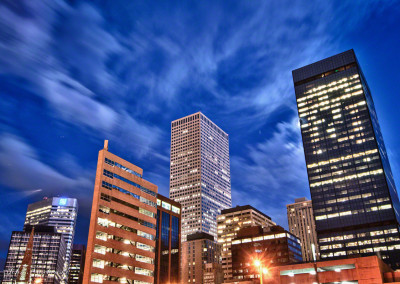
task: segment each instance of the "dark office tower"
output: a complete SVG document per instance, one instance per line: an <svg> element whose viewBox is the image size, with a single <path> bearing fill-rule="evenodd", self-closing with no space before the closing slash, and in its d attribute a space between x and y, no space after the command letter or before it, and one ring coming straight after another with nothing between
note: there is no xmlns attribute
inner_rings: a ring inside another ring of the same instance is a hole
<svg viewBox="0 0 400 284"><path fill-rule="evenodd" d="M74 244L72 248L72 252L71 257L69 273L68 284L82 284L83 282L83 272L85 260L86 248L84 245Z"/></svg>
<svg viewBox="0 0 400 284"><path fill-rule="evenodd" d="M345 52L293 71L294 82L311 194L321 259L342 258L354 255L368 255L379 254L384 261L396 268L400 267L399 201L370 90L367 84L353 50Z"/></svg>
<svg viewBox="0 0 400 284"><path fill-rule="evenodd" d="M55 227L51 226L35 226L34 232L31 225L26 225L23 231L16 231L12 232L10 244L4 270L4 275L3 284L26 283L59 284L66 283L63 279L63 272L66 255L66 243L62 234L57 232Z"/></svg>
<svg viewBox="0 0 400 284"><path fill-rule="evenodd" d="M154 276L155 277L154 284L171 283L180 283L180 266L181 244L181 206L179 203L159 194L157 196L157 216L156 239L155 271Z"/></svg>

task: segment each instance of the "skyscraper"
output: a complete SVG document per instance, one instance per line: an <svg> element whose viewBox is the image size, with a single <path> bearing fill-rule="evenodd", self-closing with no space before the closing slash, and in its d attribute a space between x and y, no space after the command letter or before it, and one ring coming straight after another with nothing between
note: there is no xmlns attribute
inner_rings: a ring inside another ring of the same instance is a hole
<svg viewBox="0 0 400 284"><path fill-rule="evenodd" d="M287 205L287 212L289 228L289 232L293 234L299 238L301 242L302 254L304 261L316 261L319 257L319 252L315 227L315 223L312 208L312 201L305 198L299 198L295 199L295 203Z"/></svg>
<svg viewBox="0 0 400 284"><path fill-rule="evenodd" d="M56 228L52 226L46 226L36 225L32 231L32 226L26 225L23 231L14 231L12 234L4 271L4 278L2 283L6 284L23 283L32 283L57 284L66 283L63 277L63 271L66 258L66 245L65 240L62 234L56 232ZM36 280L41 280L41 282L33 282Z"/></svg>
<svg viewBox="0 0 400 284"><path fill-rule="evenodd" d="M216 217L220 214L220 210L231 207L231 194L230 171L229 148L229 140L228 135L202 113L199 112L180 119L176 120L171 123L171 150L170 173L170 198L182 204L182 241L186 241L186 235L194 233L199 231L208 233L217 238L217 226Z"/></svg>
<svg viewBox="0 0 400 284"><path fill-rule="evenodd" d="M233 279L232 270L232 253L231 249L232 241L237 235L239 229L258 225L264 227L268 227L276 225L269 216L249 205L244 205L222 210L220 215L217 217L218 225L218 242L222 248L221 257L222 255L222 266L224 273L224 280Z"/></svg>
<svg viewBox="0 0 400 284"><path fill-rule="evenodd" d="M76 198L53 197L51 198L46 198L40 201L28 205L25 222L24 226L31 225L38 225L51 226L55 227L56 231L62 234L66 243L66 259L62 277L66 284L68 277L68 273L74 236L75 232L75 227L78 209L78 204Z"/></svg>
<svg viewBox="0 0 400 284"><path fill-rule="evenodd" d="M170 283L180 283L181 236L181 205L177 202L159 194L157 196L157 220L155 270L155 284Z"/></svg>
<svg viewBox="0 0 400 284"><path fill-rule="evenodd" d="M400 205L371 93L353 50L350 50L293 71L293 76L306 162L321 259L345 257L356 254L367 255L380 254L384 261L395 267L400 267L400 245L399 222Z"/></svg>
<svg viewBox="0 0 400 284"><path fill-rule="evenodd" d="M154 282L154 269L157 202L157 186L147 181L142 178L143 170L108 151L108 141L105 141L104 149L99 151L88 239L85 264L83 283L109 283L113 282L149 284Z"/></svg>

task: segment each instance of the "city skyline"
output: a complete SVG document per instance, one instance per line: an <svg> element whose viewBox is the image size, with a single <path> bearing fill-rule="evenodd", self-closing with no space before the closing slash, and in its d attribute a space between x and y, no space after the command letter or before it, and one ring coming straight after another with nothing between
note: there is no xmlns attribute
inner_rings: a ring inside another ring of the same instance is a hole
<svg viewBox="0 0 400 284"><path fill-rule="evenodd" d="M285 205L302 195L310 198L291 77L291 70L352 48L356 51L371 89L397 186L400 181L398 124L399 119L396 83L400 80L397 70L400 61L395 53L400 40L396 35L396 28L400 22L399 9L391 2L384 3L368 2L360 6L348 2L320 4L306 8L300 4L287 7L288 3L270 4L234 4L229 7L223 4L197 4L192 7L170 3L177 14L165 14L166 6L152 7L141 4L102 7L96 3L52 4L42 1L28 1L20 10L6 3L0 3L0 41L6 43L0 47L0 73L3 99L0 105L0 191L3 196L1 216L5 223L0 232L0 268L4 262L12 230L22 230L27 205L44 197L61 196L77 198L80 205L77 227L76 243L86 243L97 155L104 139L109 139L116 154L141 166L145 173L144 178L159 186L160 193L168 197L170 122L200 110L230 135L232 190L233 206L249 204L271 216L275 222L287 228ZM7 36L10 30L15 34L12 39ZM49 60L44 60L44 54L49 54ZM284 173L290 173L284 179L280 178ZM262 199L267 195L269 203Z"/></svg>

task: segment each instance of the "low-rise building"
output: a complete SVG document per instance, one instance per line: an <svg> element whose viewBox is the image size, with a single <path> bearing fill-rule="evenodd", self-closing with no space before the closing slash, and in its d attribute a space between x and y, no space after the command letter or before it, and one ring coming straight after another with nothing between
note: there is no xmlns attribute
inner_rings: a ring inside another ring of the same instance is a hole
<svg viewBox="0 0 400 284"><path fill-rule="evenodd" d="M221 264L220 250L221 248L219 244L215 241L213 236L203 232L199 232L187 236L187 241L182 243L182 259L181 263L182 267L182 283L191 283L202 284L204 280L204 274L207 264ZM216 284L218 284L222 282L214 282Z"/></svg>
<svg viewBox="0 0 400 284"><path fill-rule="evenodd" d="M231 247L232 241L236 236L239 229L258 225L264 227L268 227L276 225L269 216L249 205L244 205L222 210L220 215L217 217L218 227L218 242L221 246L222 266L224 273L224 280L232 279L232 256Z"/></svg>
<svg viewBox="0 0 400 284"><path fill-rule="evenodd" d="M204 265L203 276L203 284L208 284L223 283L223 274L222 265L219 263L207 263Z"/></svg>
<svg viewBox="0 0 400 284"><path fill-rule="evenodd" d="M400 272L395 272L377 256L369 256L363 257L344 259L304 263L277 267L271 270L270 275L264 279L264 283L284 284L297 283L295 284L318 283L352 284L354 283L363 284L400 283Z"/></svg>
<svg viewBox="0 0 400 284"><path fill-rule="evenodd" d="M302 260L300 241L297 237L290 233L280 226L276 226L264 228L260 226L254 226L239 230L236 238L232 240L232 267L233 281L228 283L242 280L251 281L254 279L259 279L261 270L267 271L270 267L286 265L292 263L301 262Z"/></svg>

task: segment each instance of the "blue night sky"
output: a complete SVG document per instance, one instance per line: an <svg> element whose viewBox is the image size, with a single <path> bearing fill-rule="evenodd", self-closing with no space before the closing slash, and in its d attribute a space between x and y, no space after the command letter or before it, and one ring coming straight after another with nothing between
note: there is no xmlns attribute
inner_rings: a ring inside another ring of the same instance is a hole
<svg viewBox="0 0 400 284"><path fill-rule="evenodd" d="M27 205L48 196L66 196L78 198L80 206L76 234L76 243L86 243L98 150L102 149L104 138L110 141L110 151L143 168L144 178L158 185L160 194L168 195L169 178L170 121L200 110L230 135L230 149L233 205L250 204L269 215L278 223L287 227L286 205L298 197L310 197L291 75L291 70L352 48L355 50L372 92L396 182L400 188L399 84L400 1L257 1L107 1L5 0L0 2L0 245L0 269L4 262L12 230L22 230Z"/></svg>

